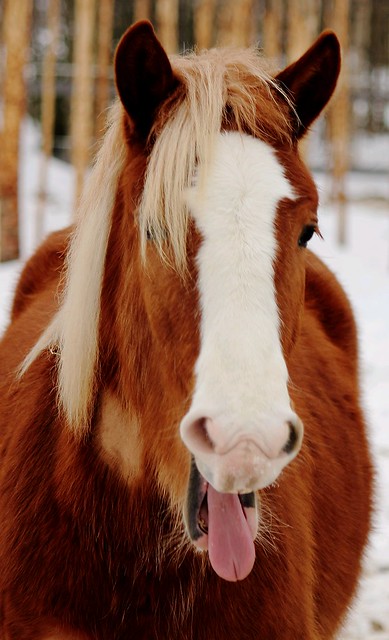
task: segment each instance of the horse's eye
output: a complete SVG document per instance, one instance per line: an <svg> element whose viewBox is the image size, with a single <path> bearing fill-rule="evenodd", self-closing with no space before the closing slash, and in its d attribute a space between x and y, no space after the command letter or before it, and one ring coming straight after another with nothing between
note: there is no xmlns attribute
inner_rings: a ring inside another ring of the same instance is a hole
<svg viewBox="0 0 389 640"><path fill-rule="evenodd" d="M157 240L157 232L152 226L148 226L146 232L146 236L148 241L152 242L156 242Z"/></svg>
<svg viewBox="0 0 389 640"><path fill-rule="evenodd" d="M309 241L310 241L316 230L316 227L313 225L306 225L303 229L299 239L298 244L301 247L306 248Z"/></svg>
<svg viewBox="0 0 389 640"><path fill-rule="evenodd" d="M163 228L159 229L161 228L156 229L151 226L148 226L146 232L147 241L156 242L166 241L166 240L168 236L167 231Z"/></svg>

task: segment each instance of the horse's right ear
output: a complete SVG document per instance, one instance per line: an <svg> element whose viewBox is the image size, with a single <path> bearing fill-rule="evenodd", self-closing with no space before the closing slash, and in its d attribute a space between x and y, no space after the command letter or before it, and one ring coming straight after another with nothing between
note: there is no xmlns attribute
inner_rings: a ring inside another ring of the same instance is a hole
<svg viewBox="0 0 389 640"><path fill-rule="evenodd" d="M310 48L298 60L287 67L275 77L290 96L294 105L297 119L292 116L296 139L301 138L326 105L334 91L340 70L340 44L334 32L327 30L321 34Z"/></svg>
<svg viewBox="0 0 389 640"><path fill-rule="evenodd" d="M150 22L141 20L129 28L122 37L116 49L114 65L117 90L123 105L134 124L136 132L142 137L146 138L152 126L155 114L158 108L178 84L166 53L157 38Z"/></svg>

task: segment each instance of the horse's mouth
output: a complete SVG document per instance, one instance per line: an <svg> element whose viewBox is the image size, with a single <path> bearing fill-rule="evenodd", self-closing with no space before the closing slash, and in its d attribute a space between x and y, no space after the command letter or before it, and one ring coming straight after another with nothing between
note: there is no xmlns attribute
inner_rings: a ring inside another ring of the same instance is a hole
<svg viewBox="0 0 389 640"><path fill-rule="evenodd" d="M184 519L190 539L197 548L203 550L208 550L210 562L213 568L220 577L232 581L241 580L249 574L255 561L255 554L254 541L257 535L258 519L257 498L255 492L244 494L224 494L217 491L202 477L193 458L191 468L186 504L184 512Z"/></svg>

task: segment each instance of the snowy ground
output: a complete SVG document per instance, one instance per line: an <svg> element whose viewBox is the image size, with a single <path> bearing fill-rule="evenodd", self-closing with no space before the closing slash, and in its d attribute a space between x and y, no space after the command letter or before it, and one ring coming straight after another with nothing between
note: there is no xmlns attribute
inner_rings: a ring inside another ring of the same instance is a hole
<svg viewBox="0 0 389 640"><path fill-rule="evenodd" d="M323 176L318 176L322 204L319 224L325 241L314 239L311 245L326 261L343 283L351 299L357 316L360 332L364 402L370 428L372 446L377 466L377 504L374 530L365 563L365 571L358 598L355 603L347 624L340 635L340 640L389 640L389 164L387 177L363 174L351 175L348 184L350 203L348 209L348 245L341 250L335 243L336 219L334 208L327 202L331 187ZM34 243L34 228L33 221L36 208L37 179L39 163L38 149L39 141L38 135L29 124L24 131L22 150L21 181L21 209L23 213L23 227L22 250L24 258L31 253ZM71 171L58 161L51 161L49 177L49 197L45 226L46 232L67 224L72 206L73 185ZM0 333L5 326L13 289L21 263L0 264Z"/></svg>
<svg viewBox="0 0 389 640"><path fill-rule="evenodd" d="M351 203L349 210L349 243L346 249L339 249L334 243L336 220L331 206L323 206L320 218L325 243L315 240L315 249L326 261L339 277L351 298L357 318L360 332L362 380L366 415L369 423L372 448L378 466L375 526L365 564L365 571L359 594L348 623L340 637L344 640L389 640L389 204L379 197L379 188L386 187L389 195L389 179L383 184L382 179L374 198ZM372 180L370 187L376 190L377 186ZM369 180L364 187L369 189ZM360 182L356 187L361 190Z"/></svg>

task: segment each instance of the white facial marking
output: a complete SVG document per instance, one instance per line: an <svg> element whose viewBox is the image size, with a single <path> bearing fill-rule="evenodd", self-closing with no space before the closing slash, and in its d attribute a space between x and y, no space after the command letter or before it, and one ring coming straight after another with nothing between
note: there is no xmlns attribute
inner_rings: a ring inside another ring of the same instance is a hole
<svg viewBox="0 0 389 640"><path fill-rule="evenodd" d="M255 442L266 455L272 458L280 452L287 439L288 421L296 417L291 410L287 387L288 375L282 351L279 332L280 324L274 285L274 262L276 257L275 218L278 203L283 198L294 198L293 191L272 148L264 142L243 134L231 132L219 134L212 163L205 175L199 174L197 182L187 193L190 210L203 239L198 255L200 301L201 305L201 347L195 370L196 382L191 409L182 422L181 431L184 442L192 449L186 438L186 425L202 418L210 418L208 433L215 432L214 453L227 453L239 440L240 436ZM206 457L195 452L197 463L205 469Z"/></svg>

